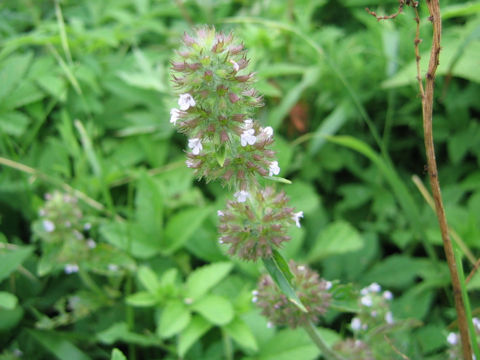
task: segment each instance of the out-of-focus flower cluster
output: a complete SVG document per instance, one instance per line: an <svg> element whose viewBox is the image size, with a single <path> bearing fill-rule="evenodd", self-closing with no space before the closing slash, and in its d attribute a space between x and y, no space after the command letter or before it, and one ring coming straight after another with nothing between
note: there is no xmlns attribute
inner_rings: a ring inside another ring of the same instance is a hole
<svg viewBox="0 0 480 360"><path fill-rule="evenodd" d="M225 211L218 211L220 243L230 245L229 253L245 260L256 260L269 257L273 254L274 249L280 247L283 242L287 241L291 238L286 234L288 226L296 223L299 225L298 218L304 214L294 213L293 208L287 207L288 199L284 192L276 193L273 188L268 187L251 194L245 191L240 191L234 194L236 201L228 201Z"/></svg>
<svg viewBox="0 0 480 360"><path fill-rule="evenodd" d="M78 272L82 266L96 272L105 274L116 273L119 269L118 260L122 259L126 266L130 266L131 262L124 254L107 244L99 244L90 236L91 230L91 224L86 219L80 208L77 197L58 191L46 194L44 206L40 208L38 213L39 217L32 225L34 237L41 241L42 255L38 267L39 274L44 275L53 271L62 270L67 274L72 274Z"/></svg>
<svg viewBox="0 0 480 360"><path fill-rule="evenodd" d="M446 339L449 347L447 352L448 354L448 359L451 360L462 359L462 351L460 337L459 333L454 332L450 332ZM476 338L477 343L480 343L480 319L475 316L472 320L475 332ZM471 357L475 360L475 356L473 353Z"/></svg>
<svg viewBox="0 0 480 360"><path fill-rule="evenodd" d="M393 298L393 294L387 290L382 292L381 286L375 282L366 287L362 289L361 288L359 302L359 311L355 317L352 320L350 325L352 330L356 333L366 332L379 326L388 325L392 325L394 322L394 318L392 313L390 310L390 302Z"/></svg>
<svg viewBox="0 0 480 360"><path fill-rule="evenodd" d="M308 311L307 313L303 312L284 295L269 275L264 275L260 280L257 286L257 290L253 290L253 297L252 301L258 305L261 309L263 314L269 321L270 326L278 325L280 326L284 325L294 328L304 325L310 321L314 323L318 322L319 318L324 315L328 308L330 303L331 297L329 290L332 286L330 282L319 277L318 273L306 266L302 265L297 265L293 260L288 264L293 275L292 285L302 303Z"/></svg>
<svg viewBox="0 0 480 360"><path fill-rule="evenodd" d="M369 346L364 342L360 340L356 339L348 338L336 344L333 348L333 350L344 358L350 360L376 360Z"/></svg>

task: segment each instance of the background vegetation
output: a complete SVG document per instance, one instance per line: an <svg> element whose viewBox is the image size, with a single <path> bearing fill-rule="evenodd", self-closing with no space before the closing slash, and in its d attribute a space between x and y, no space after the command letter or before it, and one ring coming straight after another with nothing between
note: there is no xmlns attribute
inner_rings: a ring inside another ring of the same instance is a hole
<svg viewBox="0 0 480 360"><path fill-rule="evenodd" d="M270 329L250 300L262 265L232 261L217 243L216 210L222 208L227 194L218 184L196 182L184 162L185 138L175 133L168 120L177 100L172 96L168 63L184 32L196 24L212 24L225 31L233 30L249 50L250 68L257 71L257 86L267 105L259 111L258 120L276 129L276 148L283 176L294 182L284 187L296 208L306 212L302 228L291 231L293 239L283 250L285 256L316 268L324 278L365 286L374 281L394 292L393 312L396 319L414 319L416 326L398 336L401 351L413 359L442 359L447 348L446 335L455 330L453 302L436 217L411 178L426 182L420 102L416 80L413 44L415 25L410 8L393 21L379 22L363 10L367 5L379 12L393 12L398 3L374 0L218 1L105 0L59 1L8 0L0 2L0 334L1 357L35 359L108 359L116 346L130 359L315 359L319 352L302 330ZM480 5L476 2L444 0L442 6L444 34L434 113L434 128L439 172L449 223L461 240L465 271L468 275L480 251ZM45 227L45 194L58 198L58 211L75 226L83 239L95 241L93 256L78 248L68 228L54 236ZM332 313L321 325L331 342L348 335L351 316ZM432 33L426 10L420 1L422 52L426 60ZM477 272L467 284L474 314L479 314L480 276ZM83 215L75 217L75 206L60 193L75 195ZM71 264L77 264L80 271L67 274ZM184 298L199 300L190 309Z"/></svg>

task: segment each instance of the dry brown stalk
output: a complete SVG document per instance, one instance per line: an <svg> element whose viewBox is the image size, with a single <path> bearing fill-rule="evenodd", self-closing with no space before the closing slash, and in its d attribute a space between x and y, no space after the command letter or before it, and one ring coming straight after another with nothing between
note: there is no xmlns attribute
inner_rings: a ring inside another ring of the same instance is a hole
<svg viewBox="0 0 480 360"><path fill-rule="evenodd" d="M465 360L472 360L472 349L469 334L464 302L462 294L458 271L455 260L454 252L448 229L438 176L433 137L433 108L435 75L439 64L439 56L441 48L441 38L442 24L439 4L439 0L426 0L430 15L429 19L433 25L433 39L427 73L425 79L425 86L424 90L422 86L421 73L417 74L419 80L422 103L424 138L430 183L435 204L435 210L439 223L445 254L450 272L461 340L463 356ZM420 41L418 37L418 22L419 24L418 12L416 12L417 30L417 36L415 40L417 68L417 71L421 70L419 64L420 60L418 50L418 45Z"/></svg>

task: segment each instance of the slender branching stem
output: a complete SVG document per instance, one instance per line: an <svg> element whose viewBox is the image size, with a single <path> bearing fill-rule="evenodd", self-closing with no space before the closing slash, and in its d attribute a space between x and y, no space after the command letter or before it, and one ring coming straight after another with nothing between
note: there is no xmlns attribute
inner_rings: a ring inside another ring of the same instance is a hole
<svg viewBox="0 0 480 360"><path fill-rule="evenodd" d="M424 138L430 182L435 205L435 209L439 224L445 253L451 277L455 304L458 320L458 324L462 345L463 356L465 360L472 360L472 349L468 331L465 307L458 271L455 260L454 252L448 229L438 176L433 137L433 129L432 125L433 119L434 84L435 76L439 63L439 56L441 48L441 35L442 27L439 0L426 0L430 15L429 19L433 25L433 39L428 68L425 81L425 89L420 85L423 118ZM418 46L419 38L415 39L416 48L417 70L420 70L419 63ZM421 74L418 72L419 84L421 84ZM417 25L419 21L417 12ZM417 37L418 35L418 24L417 26Z"/></svg>
<svg viewBox="0 0 480 360"><path fill-rule="evenodd" d="M346 360L345 358L331 350L320 335L315 327L312 323L313 322L309 322L303 326L304 328L312 340L321 351L324 357L329 360Z"/></svg>

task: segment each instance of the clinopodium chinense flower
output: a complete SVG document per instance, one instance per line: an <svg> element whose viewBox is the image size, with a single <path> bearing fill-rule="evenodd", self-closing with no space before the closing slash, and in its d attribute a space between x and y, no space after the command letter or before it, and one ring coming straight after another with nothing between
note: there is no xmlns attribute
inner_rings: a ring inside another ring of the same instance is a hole
<svg viewBox="0 0 480 360"><path fill-rule="evenodd" d="M188 143L189 148L187 166L193 168L197 176L210 180L221 178L225 184L233 185L236 189L248 187L256 182L255 175L266 176L279 175L280 169L277 162L273 160L274 153L269 147L273 141L273 129L269 127L262 128L252 117L254 109L262 105L262 99L252 86L254 74L246 70L248 63L243 44L234 43L233 34L216 33L214 29L204 27L196 30L193 37L185 33L183 41L185 46L177 52L176 58L172 63L173 80L179 95L178 107L170 110L170 122L189 138Z"/></svg>
<svg viewBox="0 0 480 360"><path fill-rule="evenodd" d="M244 189L234 193L235 201L228 201L226 210L218 212L219 222L220 243L230 245L229 253L245 260L255 260L271 256L274 249L279 247L285 241L291 239L286 233L288 226L299 223L297 215L292 208L287 207L288 198L283 191L277 193L270 187L250 193Z"/></svg>
<svg viewBox="0 0 480 360"><path fill-rule="evenodd" d="M292 280L292 284L299 298L308 311L308 313L302 312L296 305L289 301L283 293L277 286L269 275L265 275L259 280L258 289L253 291L253 301L262 309L262 313L273 325L286 325L292 328L306 324L309 321L316 323L319 319L327 310L330 303L331 295L328 291L329 283L323 279L319 278L318 273L303 265L297 265L294 261L290 261L289 266L294 276Z"/></svg>

